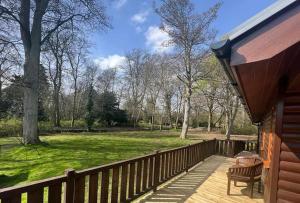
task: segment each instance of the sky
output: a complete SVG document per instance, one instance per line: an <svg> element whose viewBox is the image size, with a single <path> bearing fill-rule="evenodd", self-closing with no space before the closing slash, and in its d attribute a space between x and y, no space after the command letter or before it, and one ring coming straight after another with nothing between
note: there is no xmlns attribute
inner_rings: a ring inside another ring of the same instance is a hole
<svg viewBox="0 0 300 203"><path fill-rule="evenodd" d="M146 50L153 53L162 53L171 51L172 47L163 46L162 43L168 39L168 35L159 29L160 21L159 17L155 13L153 7L154 0L107 0L106 4L107 8L107 13L110 18L111 24L113 28L104 32L91 32L89 36L92 46L90 50L90 58L94 61L103 69L119 66L124 62L124 55L135 48ZM223 3L218 13L218 17L211 26L217 31L217 39L218 39L246 20L276 1L277 0L223 0ZM195 6L195 12L200 13L207 10L216 3L219 1L217 0L192 0Z"/></svg>

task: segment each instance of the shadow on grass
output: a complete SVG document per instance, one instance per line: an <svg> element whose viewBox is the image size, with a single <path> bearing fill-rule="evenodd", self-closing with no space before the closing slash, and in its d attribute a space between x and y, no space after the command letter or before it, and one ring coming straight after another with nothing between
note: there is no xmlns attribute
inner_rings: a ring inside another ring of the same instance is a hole
<svg viewBox="0 0 300 203"><path fill-rule="evenodd" d="M10 185L14 185L23 181L26 181L28 178L28 172L22 172L20 173L15 175L9 176L1 174L0 175L0 188L8 186L7 185L8 182L9 184Z"/></svg>

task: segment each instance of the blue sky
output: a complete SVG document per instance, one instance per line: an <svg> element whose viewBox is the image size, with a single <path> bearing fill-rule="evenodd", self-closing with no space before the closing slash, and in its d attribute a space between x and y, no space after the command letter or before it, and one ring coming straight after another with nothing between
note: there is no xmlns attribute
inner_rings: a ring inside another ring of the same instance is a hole
<svg viewBox="0 0 300 203"><path fill-rule="evenodd" d="M153 52L166 52L170 50L170 47L162 47L160 43L169 37L159 30L160 20L153 10L153 0L107 0L107 12L111 19L112 29L105 32L98 32L90 33L90 39L94 47L90 48L91 58L97 62L102 68L106 68L110 66L117 66L123 61L125 53L135 48L144 49ZM212 25L218 32L218 38L231 30L249 18L265 8L275 2L277 0L223 0L223 5L219 11L217 19ZM192 0L195 5L196 12L203 12L216 3L219 0Z"/></svg>

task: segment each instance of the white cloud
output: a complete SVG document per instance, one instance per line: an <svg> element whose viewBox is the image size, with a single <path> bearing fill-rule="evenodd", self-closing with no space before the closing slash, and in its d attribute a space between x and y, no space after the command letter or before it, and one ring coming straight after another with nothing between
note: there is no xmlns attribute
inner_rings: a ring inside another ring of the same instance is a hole
<svg viewBox="0 0 300 203"><path fill-rule="evenodd" d="M128 0L116 0L115 6L118 10L119 9L125 5L127 1Z"/></svg>
<svg viewBox="0 0 300 203"><path fill-rule="evenodd" d="M174 46L168 45L168 43L170 40L170 38L168 34L160 29L158 26L150 26L146 32L145 33L146 40L146 44L149 48L150 46L151 51L161 53L165 52L169 52L173 50Z"/></svg>
<svg viewBox="0 0 300 203"><path fill-rule="evenodd" d="M140 24L145 22L146 21L149 14L149 10L145 11L144 11L137 13L131 17L131 20L135 23Z"/></svg>
<svg viewBox="0 0 300 203"><path fill-rule="evenodd" d="M121 66L125 63L125 58L126 57L115 54L114 55L110 55L106 57L100 57L94 60L95 63L100 66L101 69L115 68L119 68Z"/></svg>

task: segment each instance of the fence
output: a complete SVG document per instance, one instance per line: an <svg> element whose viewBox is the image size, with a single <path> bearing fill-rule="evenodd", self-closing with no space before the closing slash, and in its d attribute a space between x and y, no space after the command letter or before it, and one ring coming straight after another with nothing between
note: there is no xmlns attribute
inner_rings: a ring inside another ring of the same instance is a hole
<svg viewBox="0 0 300 203"><path fill-rule="evenodd" d="M240 152L244 150L247 151L256 151L257 149L257 145L256 141L249 141L231 140L216 140L216 146L215 144L216 150L215 149L216 153L223 156L232 157Z"/></svg>
<svg viewBox="0 0 300 203"><path fill-rule="evenodd" d="M18 203L22 202L22 196L27 199L27 203L39 203L43 202L54 203L60 202L71 203L82 203L86 201L90 203L95 203L99 201L102 203L111 202L129 202L152 190L156 190L159 185L169 180L175 176L191 168L211 155L218 154L228 156L233 156L246 148L245 141L209 140L179 148L168 150L110 164L79 171L76 171L71 169L66 171L65 175L39 181L23 186L19 186L7 188L0 190L0 195L1 203Z"/></svg>

